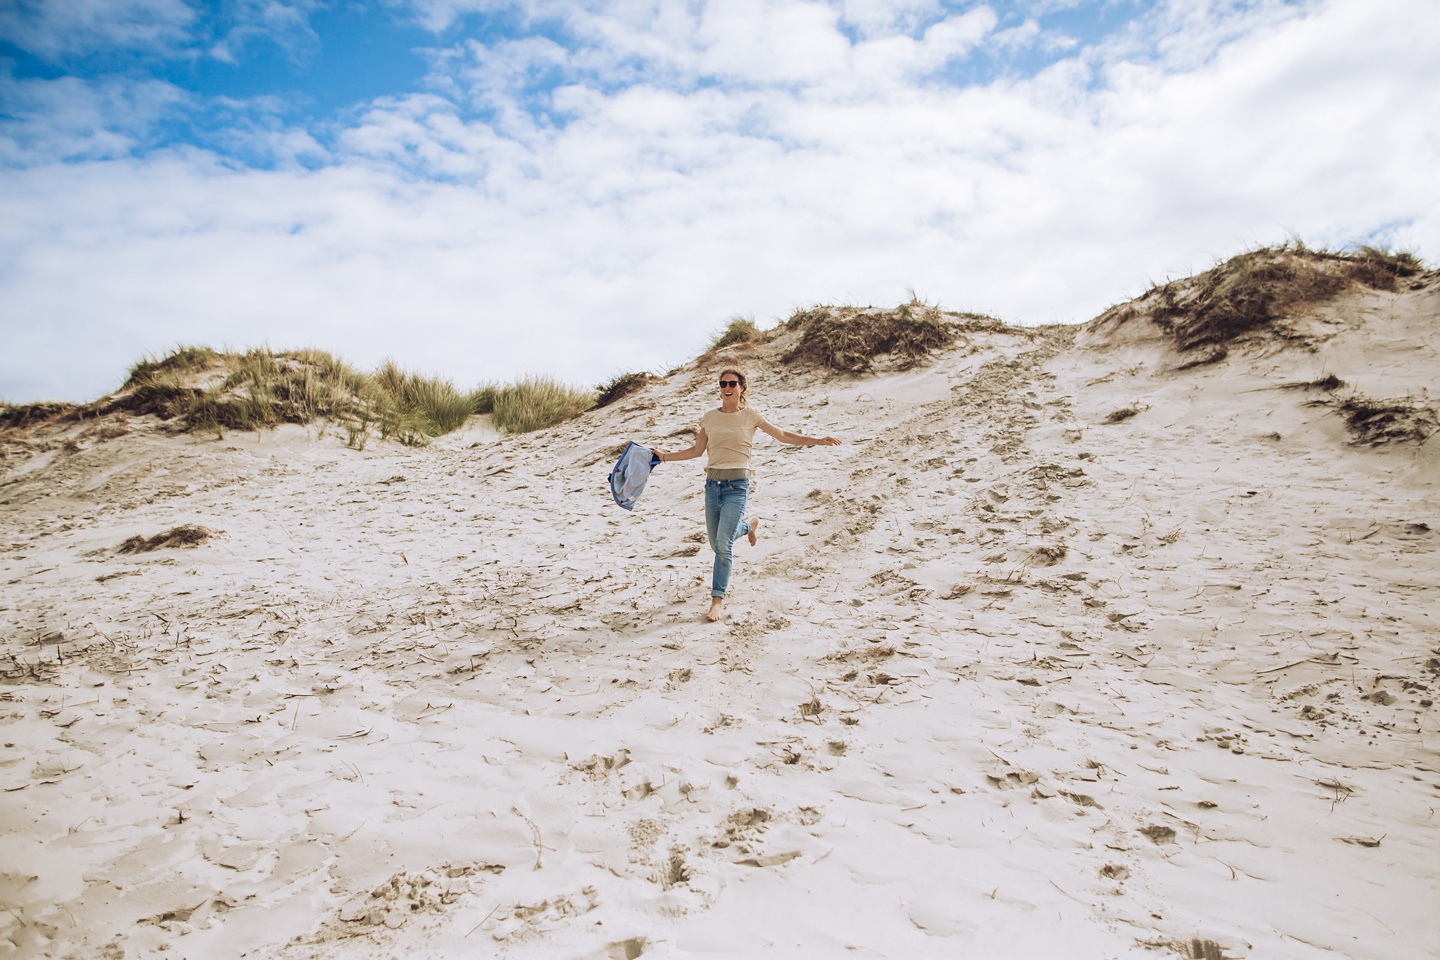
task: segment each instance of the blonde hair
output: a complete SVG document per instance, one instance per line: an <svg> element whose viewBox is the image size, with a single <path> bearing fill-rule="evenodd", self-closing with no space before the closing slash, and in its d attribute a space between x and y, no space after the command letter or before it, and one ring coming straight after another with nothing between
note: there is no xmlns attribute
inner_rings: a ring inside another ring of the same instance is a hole
<svg viewBox="0 0 1440 960"><path fill-rule="evenodd" d="M748 381L746 375L740 370L733 368L727 368L720 371L719 377L723 378L728 374L732 374L739 380L740 386L740 392L739 407L743 409L747 407L748 403Z"/></svg>

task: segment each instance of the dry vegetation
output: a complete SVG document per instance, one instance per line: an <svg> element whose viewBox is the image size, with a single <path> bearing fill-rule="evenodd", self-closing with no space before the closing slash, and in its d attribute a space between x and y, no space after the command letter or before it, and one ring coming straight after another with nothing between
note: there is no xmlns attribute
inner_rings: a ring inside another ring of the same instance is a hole
<svg viewBox="0 0 1440 960"><path fill-rule="evenodd" d="M638 392L650 384L664 382L662 378L643 372L622 373L608 381L599 385L594 405L596 409L605 407Z"/></svg>
<svg viewBox="0 0 1440 960"><path fill-rule="evenodd" d="M726 326L714 336L707 353L712 353L730 346L748 343L763 343L768 339L766 333L760 329L752 318L737 315L731 318Z"/></svg>
<svg viewBox="0 0 1440 960"><path fill-rule="evenodd" d="M228 430L254 430L286 424L334 423L345 429L349 445L362 450L373 435L416 446L460 428L473 413L493 413L496 426L513 433L548 427L591 408L595 391L567 386L545 377L530 377L504 387L488 385L466 392L446 379L407 372L388 360L372 374L358 371L321 350L221 352L207 347L182 346L162 357L144 360L133 367L120 391L93 404L44 403L0 406L0 428L26 428L41 423L95 419L118 414L155 415L179 431L213 432L220 437Z"/></svg>
<svg viewBox="0 0 1440 960"><path fill-rule="evenodd" d="M0 402L0 428L5 430L16 429L22 430L30 426L53 421L71 414L78 409L77 405L60 402L44 402L22 405Z"/></svg>
<svg viewBox="0 0 1440 960"><path fill-rule="evenodd" d="M1345 382L1333 373L1314 380L1286 383L1281 385L1281 389L1298 390L1309 390L1332 391L1345 386Z"/></svg>
<svg viewBox="0 0 1440 960"><path fill-rule="evenodd" d="M126 554L145 552L168 547L195 546L215 536L215 532L201 526L188 524L179 526L148 538L138 535L126 539L118 548L118 552Z"/></svg>
<svg viewBox="0 0 1440 960"><path fill-rule="evenodd" d="M1144 315L1170 333L1181 352L1207 348L1208 355L1190 366L1223 358L1226 345L1263 329L1280 336L1288 336L1275 322L1299 305L1321 302L1358 285L1380 290L1395 290L1401 281L1423 272L1424 264L1412 254L1362 246L1352 253L1315 251L1299 242L1254 250L1234 257L1200 275L1160 285L1133 301L1113 307L1096 321L1120 324Z"/></svg>
<svg viewBox="0 0 1440 960"><path fill-rule="evenodd" d="M1286 320L1305 308L1358 287L1391 292L1426 270L1425 264L1412 254L1362 245L1353 252L1314 251L1299 242L1259 249L1233 257L1201 275L1156 286L1138 299L1112 307L1093 322L1095 326L1114 328L1144 317L1168 332L1178 350L1192 357L1177 367L1182 370L1224 359L1230 345L1261 337L1307 344L1312 342ZM1332 408L1342 417L1355 444L1372 446L1409 442L1423 443L1440 430L1440 412L1422 398L1373 399L1351 391L1342 393L1347 383L1334 373L1312 380L1279 384L1280 389L1331 393L1313 404ZM1140 411L1128 408L1112 412L1103 422L1117 424Z"/></svg>
<svg viewBox="0 0 1440 960"><path fill-rule="evenodd" d="M184 347L159 360L138 363L113 404L136 414L153 413L186 429L203 431L250 430L288 423L306 424L325 419L345 426L352 445L362 447L372 432L413 446L460 427L473 410L473 396L457 390L450 381L405 372L388 360L373 374L362 374L322 350L280 351L251 350L242 354L218 353L208 348Z"/></svg>
<svg viewBox="0 0 1440 960"><path fill-rule="evenodd" d="M1353 444L1375 446L1398 442L1424 442L1440 429L1440 416L1435 408L1410 398L1396 399L1375 399L1353 394L1340 400L1337 407L1351 434Z"/></svg>
<svg viewBox="0 0 1440 960"><path fill-rule="evenodd" d="M982 315L945 312L912 296L911 301L893 310L867 308L819 306L794 313L784 325L786 333L798 331L798 340L781 358L784 363L805 363L840 372L862 373L870 371L879 357L892 357L899 369L911 369L936 351L950 346L966 330L997 330L1005 328L999 321Z"/></svg>
<svg viewBox="0 0 1440 960"><path fill-rule="evenodd" d="M476 412L491 414L497 426L511 433L524 433L552 426L593 408L596 401L596 390L567 385L547 376L528 376L508 386L481 388L482 395L476 404Z"/></svg>

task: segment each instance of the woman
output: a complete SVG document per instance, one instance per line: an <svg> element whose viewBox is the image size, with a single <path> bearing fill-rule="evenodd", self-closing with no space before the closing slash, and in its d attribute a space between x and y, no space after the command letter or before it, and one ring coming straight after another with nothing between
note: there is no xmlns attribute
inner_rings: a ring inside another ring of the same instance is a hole
<svg viewBox="0 0 1440 960"><path fill-rule="evenodd" d="M815 438L780 429L771 424L758 412L748 408L748 381L743 373L732 368L721 371L719 379L721 406L702 415L695 444L686 450L668 453L653 449L661 463L692 459L708 453L705 499L708 540L715 555L712 573L711 605L706 619L718 622L731 573L733 541L743 534L752 546L756 544L758 519L743 518L749 491L752 443L757 428L783 443L798 445L840 445L841 441L833 437Z"/></svg>

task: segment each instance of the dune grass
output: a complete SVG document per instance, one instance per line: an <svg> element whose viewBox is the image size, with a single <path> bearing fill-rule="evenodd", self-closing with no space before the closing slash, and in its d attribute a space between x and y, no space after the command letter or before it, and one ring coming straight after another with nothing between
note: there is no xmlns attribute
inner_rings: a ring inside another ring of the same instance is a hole
<svg viewBox="0 0 1440 960"><path fill-rule="evenodd" d="M515 383L495 389L490 411L496 426L510 433L524 433L552 426L593 408L597 393L592 389L570 386L547 376L526 376Z"/></svg>
<svg viewBox="0 0 1440 960"><path fill-rule="evenodd" d="M1351 256L1365 274L1361 281L1377 289L1394 290L1400 279L1413 277L1425 271L1426 266L1422 260L1410 251L1393 251L1384 247L1362 244L1357 246Z"/></svg>
<svg viewBox="0 0 1440 960"><path fill-rule="evenodd" d="M202 526L190 524L184 524L148 538L141 535L136 535L126 539L118 548L118 552L126 554L151 551L167 547L178 547L195 546L215 536L215 532Z"/></svg>
<svg viewBox="0 0 1440 960"><path fill-rule="evenodd" d="M1308 390L1333 391L1346 386L1345 381L1332 373L1310 381L1297 381L1280 384L1281 389L1294 390Z"/></svg>
<svg viewBox="0 0 1440 960"><path fill-rule="evenodd" d="M315 350L225 352L183 345L164 357L147 359L133 366L121 392L103 412L119 409L175 421L185 429L223 435L226 430L253 430L291 423L335 422L346 430L350 446L363 449L372 434L416 447L460 428L473 413L493 413L499 427L513 433L549 426L592 407L595 392L567 386L545 377L531 377L504 388L486 384L466 392L447 379L407 371L388 359L373 373L362 373L327 352Z"/></svg>
<svg viewBox="0 0 1440 960"><path fill-rule="evenodd" d="M853 307L819 307L798 311L787 320L786 328L800 330L799 341L781 358L785 363L805 362L836 371L862 373L870 370L878 357L889 354L898 358L901 370L913 367L936 350L955 342L959 327L936 307L922 302L912 294L911 301L894 310L861 309Z"/></svg>
<svg viewBox="0 0 1440 960"><path fill-rule="evenodd" d="M494 402L500 387L494 384L483 384L471 392L469 396L473 413L479 415L488 415L493 413Z"/></svg>
<svg viewBox="0 0 1440 960"><path fill-rule="evenodd" d="M373 376L372 381L379 392L381 405L388 408L391 418L397 421L408 420L412 430L429 437L441 436L460 428L474 411L475 403L472 394L459 391L450 380L422 376L400 370L393 361L387 360Z"/></svg>
<svg viewBox="0 0 1440 960"><path fill-rule="evenodd" d="M1425 265L1410 252L1394 252L1371 246L1360 246L1353 252L1314 251L1298 240L1283 245L1256 249L1236 256L1195 277L1158 285L1137 301L1111 309L1120 321L1136 314L1135 304L1148 302L1150 318L1171 333L1179 351L1220 348L1257 331L1273 327L1279 318L1300 305L1324 301L1358 285L1385 291L1395 290L1401 280L1422 272Z"/></svg>
<svg viewBox="0 0 1440 960"><path fill-rule="evenodd" d="M164 373L194 373L205 369L219 362L221 354L209 347L181 345L162 357L144 359L132 366L127 379L127 384L153 379Z"/></svg>
<svg viewBox="0 0 1440 960"><path fill-rule="evenodd" d="M612 404L641 390L649 384L661 382L661 378L645 372L632 372L619 374L598 386L594 408L601 408Z"/></svg>
<svg viewBox="0 0 1440 960"><path fill-rule="evenodd" d="M725 327L715 333L707 353L711 353L733 345L756 342L764 342L767 338L766 333L760 329L752 317L736 315L730 319Z"/></svg>
<svg viewBox="0 0 1440 960"><path fill-rule="evenodd" d="M36 424L44 423L72 415L80 405L57 401L43 401L29 404L17 404L6 402L0 402L0 430L25 429Z"/></svg>
<svg viewBox="0 0 1440 960"><path fill-rule="evenodd" d="M1378 446L1391 443L1424 443L1440 429L1440 413L1433 407L1414 397L1379 399L1352 393L1338 401L1338 410L1352 436L1352 444Z"/></svg>

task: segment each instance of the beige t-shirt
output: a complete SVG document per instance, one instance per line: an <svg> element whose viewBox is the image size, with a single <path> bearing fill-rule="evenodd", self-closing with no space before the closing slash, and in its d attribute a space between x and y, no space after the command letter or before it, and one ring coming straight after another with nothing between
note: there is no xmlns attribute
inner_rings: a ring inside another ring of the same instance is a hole
<svg viewBox="0 0 1440 960"><path fill-rule="evenodd" d="M713 469L746 469L750 467L754 434L761 424L767 422L761 413L753 409L746 407L734 413L725 413L718 409L709 410L701 417L700 426L705 432L707 439L707 467Z"/></svg>

